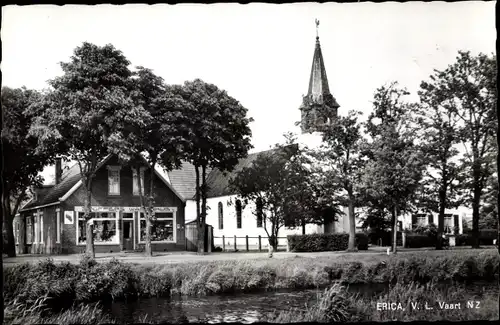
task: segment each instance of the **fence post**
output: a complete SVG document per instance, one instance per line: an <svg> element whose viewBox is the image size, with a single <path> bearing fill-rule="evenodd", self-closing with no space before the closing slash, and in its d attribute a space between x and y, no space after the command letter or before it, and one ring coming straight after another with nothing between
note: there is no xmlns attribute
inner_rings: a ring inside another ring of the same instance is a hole
<svg viewBox="0 0 500 325"><path fill-rule="evenodd" d="M248 238L249 240L248 235L246 235L246 250L248 253L249 249L249 243Z"/></svg>
<svg viewBox="0 0 500 325"><path fill-rule="evenodd" d="M237 247L236 240L237 238L235 234L234 237L234 250L237 251Z"/></svg>
<svg viewBox="0 0 500 325"><path fill-rule="evenodd" d="M222 237L223 245L222 243L223 248L222 246L223 252L227 251L225 249L225 237L223 234Z"/></svg>
<svg viewBox="0 0 500 325"><path fill-rule="evenodd" d="M258 244L259 252L261 252L261 235L259 235L258 238Z"/></svg>

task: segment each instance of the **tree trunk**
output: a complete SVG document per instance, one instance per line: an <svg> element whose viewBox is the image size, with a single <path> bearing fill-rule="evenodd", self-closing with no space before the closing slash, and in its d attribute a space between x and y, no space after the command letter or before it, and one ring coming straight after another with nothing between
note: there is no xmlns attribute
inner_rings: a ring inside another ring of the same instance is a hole
<svg viewBox="0 0 500 325"><path fill-rule="evenodd" d="M479 183L480 177L480 172L479 167L476 163L473 168L473 192L472 211L473 209L472 218L472 229L473 243L472 248L479 248L479 213L480 207L481 187Z"/></svg>
<svg viewBox="0 0 500 325"><path fill-rule="evenodd" d="M154 186L154 174L155 162L154 160L150 167L149 184L149 190L147 204L147 208L142 199L143 206L145 213L146 229L145 248L145 252L146 256L151 257L153 256L152 246L151 241L151 237L152 223L154 207L154 195L153 190ZM138 177L139 185L140 183L140 174L139 172ZM141 187L139 187L139 192L142 193Z"/></svg>
<svg viewBox="0 0 500 325"><path fill-rule="evenodd" d="M442 250L443 246L444 221L445 214L446 194L446 187L443 183L441 190L439 192L439 208L438 225L438 229L436 245L436 250ZM442 181L447 182L446 178Z"/></svg>
<svg viewBox="0 0 500 325"><path fill-rule="evenodd" d="M396 207L394 207L392 213L392 253L395 254L397 253L397 218Z"/></svg>
<svg viewBox="0 0 500 325"><path fill-rule="evenodd" d="M3 225L7 233L7 246L3 247L4 244L3 235L3 230L2 233L2 247L3 249L2 254L5 252L10 257L16 257L15 244L15 240L13 230L13 221L14 217L11 215L10 202L10 196L6 193L2 193L2 205Z"/></svg>
<svg viewBox="0 0 500 325"><path fill-rule="evenodd" d="M497 243L496 241L498 253L500 254L500 189L497 193L497 233L498 231L497 238ZM498 171L500 171L500 152L498 149L500 149L500 137L497 130L497 172ZM497 109L497 129L498 131L500 128L500 110ZM497 183L499 186L499 190L500 188L500 180L497 174ZM500 294L498 297L498 305L500 305Z"/></svg>
<svg viewBox="0 0 500 325"><path fill-rule="evenodd" d="M277 251L277 239L274 234L270 234L272 235L269 238L268 255L269 258L272 258L275 251Z"/></svg>
<svg viewBox="0 0 500 325"><path fill-rule="evenodd" d="M4 214L5 218L5 219L4 223L7 234L7 244L5 248L4 246L4 251L7 253L8 257L16 257L15 242L15 240L13 228L13 218L12 216L8 214ZM2 237L2 241L3 243L3 239Z"/></svg>
<svg viewBox="0 0 500 325"><path fill-rule="evenodd" d="M148 257L152 257L153 253L152 255L151 235L151 229L152 227L151 218L146 215L145 219L146 223L146 227L145 250L145 255Z"/></svg>
<svg viewBox="0 0 500 325"><path fill-rule="evenodd" d="M302 235L305 235L306 233L306 223L305 219L302 219Z"/></svg>
<svg viewBox="0 0 500 325"><path fill-rule="evenodd" d="M206 237L206 227L207 205L207 194L206 173L206 165L202 165L201 194L201 210L202 228L203 252L205 252L205 246L207 238Z"/></svg>
<svg viewBox="0 0 500 325"><path fill-rule="evenodd" d="M202 215L200 211L200 198L201 200L200 179L199 166L195 165L196 179L196 192L195 196L196 200L197 220L198 231L197 242L197 252L199 255L203 255L204 251L204 225Z"/></svg>
<svg viewBox="0 0 500 325"><path fill-rule="evenodd" d="M351 190L349 190L348 192L349 202L348 200L349 226L349 234L348 251L353 252L358 250L356 246L355 234L356 230L355 218L354 203L354 198Z"/></svg>
<svg viewBox="0 0 500 325"><path fill-rule="evenodd" d="M90 258L95 258L94 242L93 237L93 222L94 221L90 222L91 216L91 189L92 183L90 179L86 179L84 182L86 189L86 195L84 205L84 219L86 222L86 253ZM77 216L77 224L78 222L78 214Z"/></svg>

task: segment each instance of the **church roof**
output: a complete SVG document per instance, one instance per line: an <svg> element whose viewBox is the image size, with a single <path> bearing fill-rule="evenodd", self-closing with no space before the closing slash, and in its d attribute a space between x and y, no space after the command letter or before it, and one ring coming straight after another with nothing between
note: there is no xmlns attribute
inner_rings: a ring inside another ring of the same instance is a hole
<svg viewBox="0 0 500 325"><path fill-rule="evenodd" d="M312 65L311 70L308 92L305 100L308 102L321 105L325 104L326 105L333 108L337 108L340 106L330 92L326 70L321 48L319 37L316 37L316 42Z"/></svg>
<svg viewBox="0 0 500 325"><path fill-rule="evenodd" d="M309 84L308 95L312 95L313 98L319 98L320 95L326 95L330 93L327 76L319 40L319 37L316 37L316 44L313 59L310 78Z"/></svg>

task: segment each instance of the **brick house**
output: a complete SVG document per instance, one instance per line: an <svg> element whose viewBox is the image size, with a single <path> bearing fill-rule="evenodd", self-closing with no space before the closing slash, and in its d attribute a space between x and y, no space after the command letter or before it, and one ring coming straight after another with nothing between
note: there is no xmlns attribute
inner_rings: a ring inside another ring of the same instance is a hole
<svg viewBox="0 0 500 325"><path fill-rule="evenodd" d="M55 184L36 189L34 198L23 207L14 221L14 227L17 253L48 254L80 253L85 251L86 230L83 218L85 190L82 184L78 163L64 171L58 159L55 168ZM146 160L138 172L130 166L120 165L116 157L111 155L99 164L92 186L92 212L94 227L94 243L96 252L115 252L140 249L144 246L145 226L144 214L141 210L136 177L140 176L142 184L149 185L149 171ZM161 172L155 169L154 192L154 208L156 219L152 228L152 251L185 250L185 201L169 183Z"/></svg>

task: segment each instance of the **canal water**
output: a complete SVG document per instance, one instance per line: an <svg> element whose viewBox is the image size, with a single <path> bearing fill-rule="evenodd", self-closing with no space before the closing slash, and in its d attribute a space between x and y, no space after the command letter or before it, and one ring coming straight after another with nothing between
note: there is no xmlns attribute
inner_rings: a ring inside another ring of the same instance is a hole
<svg viewBox="0 0 500 325"><path fill-rule="evenodd" d="M156 322L177 322L182 321L212 323L228 322L251 323L261 321L265 315L278 311L287 311L291 309L305 309L307 305L311 305L317 300L318 294L324 290L304 290L300 291L265 292L246 294L219 295L198 297L175 296L170 298L151 298L128 302L115 302L104 307L121 323ZM385 284L372 284L368 285L350 285L347 290L368 298L377 296L386 292L389 287ZM497 284L478 284L466 289L472 295L480 295L485 291L491 291Z"/></svg>

